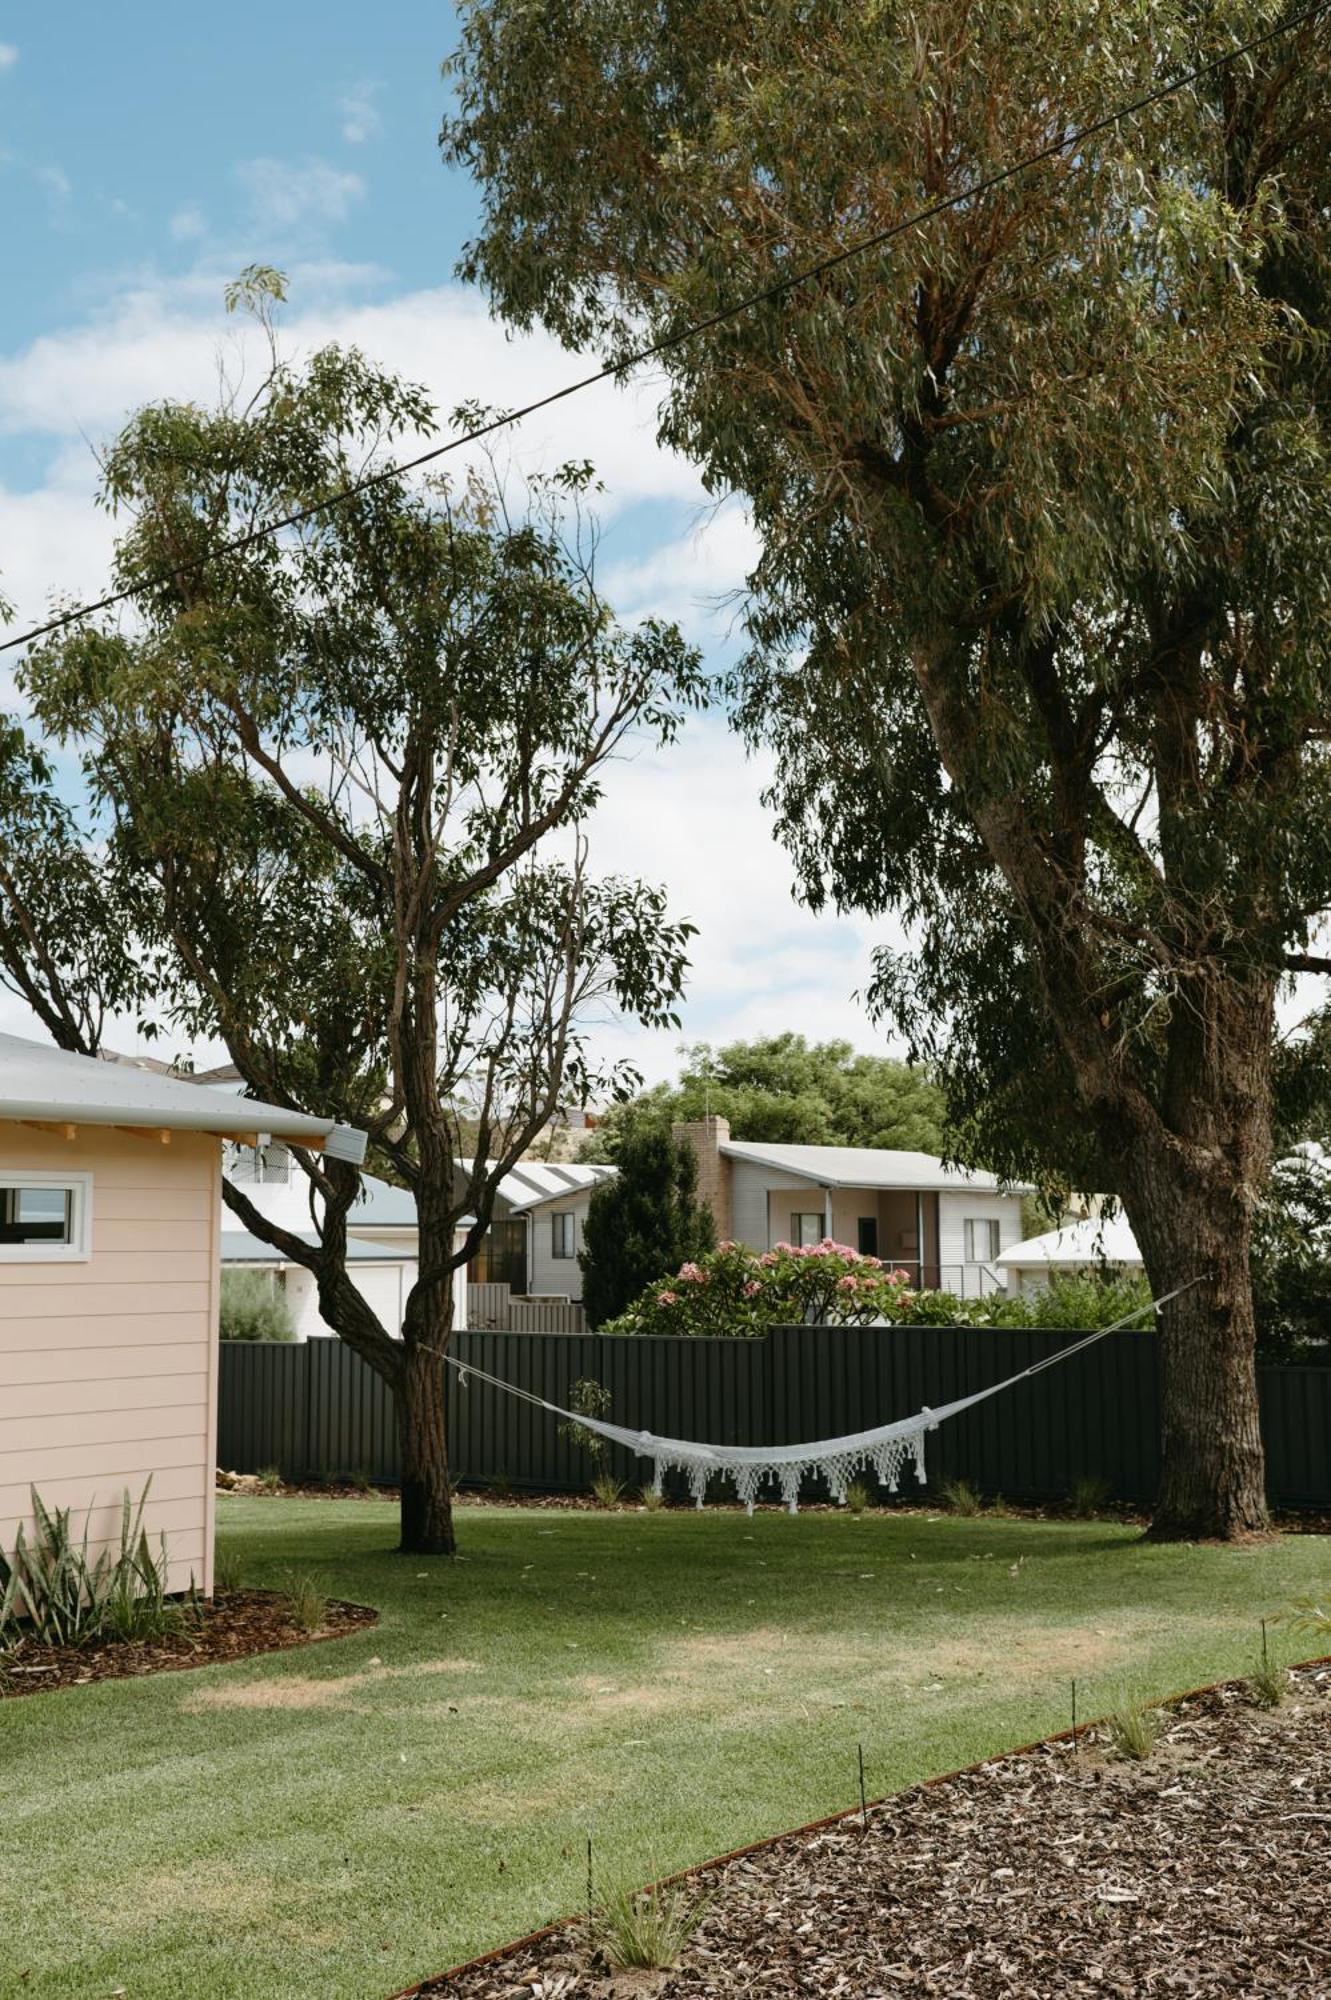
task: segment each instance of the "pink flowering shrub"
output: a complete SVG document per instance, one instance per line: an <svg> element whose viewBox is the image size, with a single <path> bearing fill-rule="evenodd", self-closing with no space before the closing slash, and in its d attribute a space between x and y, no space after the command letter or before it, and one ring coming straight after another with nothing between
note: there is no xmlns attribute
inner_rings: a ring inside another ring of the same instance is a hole
<svg viewBox="0 0 1331 2000"><path fill-rule="evenodd" d="M912 1297L905 1273L829 1238L811 1247L781 1243L761 1254L731 1241L649 1286L625 1312L601 1331L625 1334L670 1334L736 1336L760 1334L772 1325L809 1322L853 1324L903 1320L909 1316Z"/></svg>

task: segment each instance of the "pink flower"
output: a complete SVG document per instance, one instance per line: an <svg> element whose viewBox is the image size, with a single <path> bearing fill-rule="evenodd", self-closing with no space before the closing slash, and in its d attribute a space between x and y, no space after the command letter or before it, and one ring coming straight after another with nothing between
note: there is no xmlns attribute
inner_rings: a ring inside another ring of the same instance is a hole
<svg viewBox="0 0 1331 2000"><path fill-rule="evenodd" d="M859 1287L857 1279L849 1274L838 1279L836 1289L840 1292L855 1292Z"/></svg>
<svg viewBox="0 0 1331 2000"><path fill-rule="evenodd" d="M909 1275L906 1270L899 1268L890 1273L890 1282L897 1286L906 1286L909 1282Z"/></svg>
<svg viewBox="0 0 1331 2000"><path fill-rule="evenodd" d="M775 1252L782 1253L780 1252L789 1253L795 1248L790 1242L782 1240L777 1242L774 1248Z"/></svg>
<svg viewBox="0 0 1331 2000"><path fill-rule="evenodd" d="M678 1275L679 1279L691 1282L707 1282L707 1274L694 1262L687 1262L680 1267Z"/></svg>
<svg viewBox="0 0 1331 2000"><path fill-rule="evenodd" d="M657 1303L663 1305L673 1305L678 1303L678 1295L672 1291L666 1290L657 1294Z"/></svg>
<svg viewBox="0 0 1331 2000"><path fill-rule="evenodd" d="M745 1284L742 1289L742 1295L747 1298L757 1296L763 1289L761 1283L755 1280Z"/></svg>
<svg viewBox="0 0 1331 2000"><path fill-rule="evenodd" d="M769 1251L761 1255L758 1261L763 1267L772 1267L779 1261L778 1256L776 1251Z"/></svg>
<svg viewBox="0 0 1331 2000"><path fill-rule="evenodd" d="M718 1246L718 1254L732 1251L739 1247L737 1243L733 1240L728 1240L721 1242Z"/></svg>

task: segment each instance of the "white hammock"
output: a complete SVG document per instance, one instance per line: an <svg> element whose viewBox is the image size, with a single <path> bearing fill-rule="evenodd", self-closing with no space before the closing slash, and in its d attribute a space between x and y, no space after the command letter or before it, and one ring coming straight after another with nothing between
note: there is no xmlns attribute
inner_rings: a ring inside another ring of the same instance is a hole
<svg viewBox="0 0 1331 2000"><path fill-rule="evenodd" d="M686 1475L696 1507L702 1508L709 1480L717 1474L729 1478L750 1515L764 1483L774 1481L790 1513L797 1513L801 1483L808 1474L821 1474L834 1500L842 1502L855 1472L870 1467L890 1492L897 1492L900 1474L909 1459L919 1483L925 1482L924 1437L946 1420L1063 1361L1161 1307L1200 1280L1196 1279L998 1383L936 1408L925 1406L915 1416L845 1436L786 1446L730 1446L675 1439L571 1411L448 1354L443 1356L458 1373L460 1387L471 1376L652 1461L654 1491L660 1492L665 1474L673 1469Z"/></svg>

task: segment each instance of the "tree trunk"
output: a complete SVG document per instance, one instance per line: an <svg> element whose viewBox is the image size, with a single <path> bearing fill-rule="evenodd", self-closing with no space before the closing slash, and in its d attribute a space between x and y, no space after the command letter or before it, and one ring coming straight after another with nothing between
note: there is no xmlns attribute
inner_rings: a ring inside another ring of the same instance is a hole
<svg viewBox="0 0 1331 2000"><path fill-rule="evenodd" d="M1238 1187L1228 1200L1218 1199L1188 1175L1152 1173L1148 1162L1124 1194L1128 1217L1141 1246L1154 1293L1159 1297L1194 1278L1201 1280L1163 1308L1160 1318L1161 1479L1149 1534L1153 1540L1241 1539L1270 1531L1255 1368L1255 1328L1248 1263L1250 1239L1249 1207Z"/></svg>
<svg viewBox="0 0 1331 2000"><path fill-rule="evenodd" d="M445 1364L437 1354L408 1342L396 1391L396 1408L402 1468L399 1549L406 1554L454 1555L455 1551L446 1427Z"/></svg>

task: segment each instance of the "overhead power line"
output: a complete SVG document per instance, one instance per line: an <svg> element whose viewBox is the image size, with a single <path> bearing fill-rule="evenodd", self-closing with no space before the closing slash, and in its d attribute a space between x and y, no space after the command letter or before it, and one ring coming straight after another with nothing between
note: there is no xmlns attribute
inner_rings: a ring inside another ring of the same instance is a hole
<svg viewBox="0 0 1331 2000"><path fill-rule="evenodd" d="M500 414L413 457L390 464L313 503L270 520L195 557L60 614L0 643L0 653L20 647L129 600L145 587L193 574L214 560L237 553L452 453L482 440L607 380L623 378L631 369L670 352L744 312L774 300L962 204L974 200L1038 166L1076 149L1088 140L1321 17L1331 8L1331 0L1317 0L1271 27L1179 73L1162 84L1011 163L797 271L745 295L681 329L527 403Z"/></svg>

